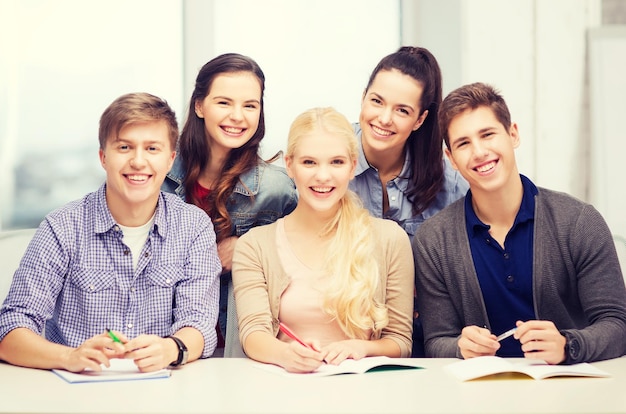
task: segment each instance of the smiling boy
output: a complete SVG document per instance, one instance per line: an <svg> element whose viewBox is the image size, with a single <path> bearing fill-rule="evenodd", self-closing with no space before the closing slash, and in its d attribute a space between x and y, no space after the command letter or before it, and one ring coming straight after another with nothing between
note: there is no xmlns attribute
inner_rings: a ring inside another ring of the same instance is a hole
<svg viewBox="0 0 626 414"><path fill-rule="evenodd" d="M46 369L59 368L78 372L86 369L99 370L113 358L132 359L141 371L151 371L212 355L216 345L215 323L217 318L220 263L217 253L213 226L204 212L172 195L161 193L160 187L174 160L178 129L175 114L164 100L146 93L122 95L106 109L100 118L100 162L106 172L106 181L98 190L51 213L42 221L16 272L8 295L0 311L0 359L16 365ZM108 327L122 342L116 342L107 333Z"/></svg>
<svg viewBox="0 0 626 414"><path fill-rule="evenodd" d="M626 291L612 236L605 221L592 206L565 194L538 187L518 172L514 151L520 144L519 132L502 97L489 85L475 83L456 89L444 99L439 114L439 123L446 145L446 153L452 164L471 185L466 196L423 224L413 240L418 304L422 312L427 356L468 358L487 355L541 359L551 364L588 362L626 355ZM500 341L496 336L516 327L514 335Z"/></svg>

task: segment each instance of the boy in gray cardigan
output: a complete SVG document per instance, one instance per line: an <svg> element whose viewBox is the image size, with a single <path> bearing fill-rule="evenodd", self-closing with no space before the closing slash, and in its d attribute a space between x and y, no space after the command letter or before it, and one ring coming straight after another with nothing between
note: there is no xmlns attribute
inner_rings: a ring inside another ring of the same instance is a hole
<svg viewBox="0 0 626 414"><path fill-rule="evenodd" d="M537 187L517 170L514 151L520 143L517 125L511 122L508 108L501 95L489 85L475 83L458 88L446 97L439 112L439 123L446 145L446 153L452 164L471 185L467 195L424 223L413 239L418 305L423 322L426 356L468 358L485 355L516 356L543 360L551 364L587 362L618 357L626 354L626 289L610 230L598 211L590 205L565 194ZM503 333L515 332L505 339Z"/></svg>

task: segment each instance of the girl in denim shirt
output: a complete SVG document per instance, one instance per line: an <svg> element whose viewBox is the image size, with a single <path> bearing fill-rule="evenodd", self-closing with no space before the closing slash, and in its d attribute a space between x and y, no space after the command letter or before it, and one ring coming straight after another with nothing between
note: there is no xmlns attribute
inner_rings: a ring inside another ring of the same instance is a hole
<svg viewBox="0 0 626 414"><path fill-rule="evenodd" d="M219 330L223 337L226 325L226 307L233 249L237 238L255 226L268 224L291 212L297 204L297 195L293 182L287 175L284 168L267 163L259 157L259 147L265 133L263 99L265 76L257 63L249 57L229 52L219 56L206 63L199 72L189 106L187 119L181 134L177 158L162 187L163 191L175 193L187 201L203 209L211 218L217 235L218 251L223 269L221 280Z"/></svg>
<svg viewBox="0 0 626 414"><path fill-rule="evenodd" d="M442 139L437 126L437 113L442 100L442 80L439 66L434 56L426 49L418 47L401 47L398 51L383 58L371 74L363 95L359 123L353 126L359 145L359 155L354 179L350 182L350 188L357 193L373 216L392 220L398 223L412 239L421 223L467 193L468 185L443 156ZM419 357L424 355L421 325L416 317L413 342L413 356Z"/></svg>

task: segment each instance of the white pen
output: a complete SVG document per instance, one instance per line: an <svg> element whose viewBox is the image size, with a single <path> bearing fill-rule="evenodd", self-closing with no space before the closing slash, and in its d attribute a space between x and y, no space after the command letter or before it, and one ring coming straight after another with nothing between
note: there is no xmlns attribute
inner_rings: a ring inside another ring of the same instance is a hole
<svg viewBox="0 0 626 414"><path fill-rule="evenodd" d="M497 341L500 341L509 337L514 334L517 328L518 327L515 327L496 337Z"/></svg>

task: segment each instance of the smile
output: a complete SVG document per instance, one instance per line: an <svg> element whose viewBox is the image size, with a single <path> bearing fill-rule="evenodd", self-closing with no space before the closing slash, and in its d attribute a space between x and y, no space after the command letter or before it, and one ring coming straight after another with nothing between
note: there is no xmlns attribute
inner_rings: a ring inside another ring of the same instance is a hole
<svg viewBox="0 0 626 414"><path fill-rule="evenodd" d="M371 127L374 133L375 133L378 135L388 137L386 136L390 136L394 133L393 132L385 129L383 129L374 125L371 125Z"/></svg>
<svg viewBox="0 0 626 414"><path fill-rule="evenodd" d="M474 169L480 173L488 172L494 168L495 168L496 162L497 161L493 161L479 166Z"/></svg>
<svg viewBox="0 0 626 414"><path fill-rule="evenodd" d="M146 181L151 177L147 175L126 175L126 178L133 182L142 183Z"/></svg>
<svg viewBox="0 0 626 414"><path fill-rule="evenodd" d="M224 131L229 134L238 135L242 133L242 132L246 130L242 128L230 127L222 127L223 131Z"/></svg>
<svg viewBox="0 0 626 414"><path fill-rule="evenodd" d="M311 187L312 190L319 193L328 193L333 190L334 187Z"/></svg>

